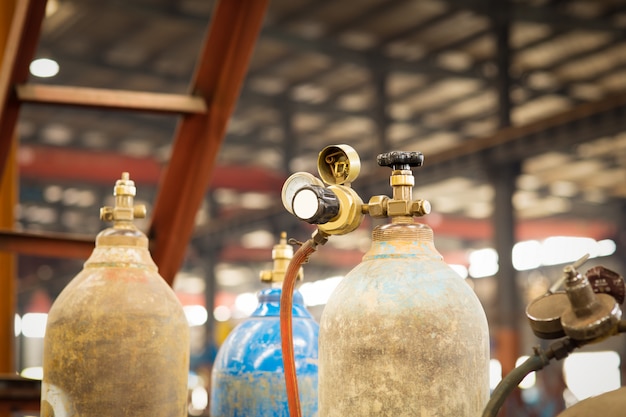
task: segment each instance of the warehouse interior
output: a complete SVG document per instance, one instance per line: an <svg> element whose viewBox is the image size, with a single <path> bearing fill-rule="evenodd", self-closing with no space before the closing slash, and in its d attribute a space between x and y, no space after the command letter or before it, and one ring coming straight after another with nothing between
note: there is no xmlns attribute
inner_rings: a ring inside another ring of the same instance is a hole
<svg viewBox="0 0 626 417"><path fill-rule="evenodd" d="M359 152L361 173L351 186L365 199L389 192L389 168L377 166L376 155L393 150L423 152L424 165L415 169L415 196L432 202L432 213L418 219L433 228L436 248L476 292L488 316L492 354L505 374L538 343L528 327L523 307L557 281L565 265L594 250L584 269L601 264L623 275L626 265L626 0L360 0L352 2L289 0L235 2L241 10L219 16L218 0L48 0L39 35L25 41L34 49L31 57L17 52L16 58L54 66L52 73L38 74L32 65L26 80L11 78L8 60L2 61L3 113L17 112L14 120L0 117L4 178L18 183L14 201L3 191L2 212L8 213L0 231L0 250L13 254L14 270L2 266L2 288L15 293L1 292L4 317L45 314L59 293L81 269L98 232L108 226L99 219L99 207L111 205L113 184L125 170L137 185L137 201L147 205L148 216L137 223L152 241L157 265L171 253L164 275L186 307L202 306L192 329L192 366L205 381L215 352L230 330L255 309L255 293L264 287L258 273L271 265L272 249L282 232L302 242L316 229L284 210L280 188L292 172L317 173L318 152L328 145L347 144ZM202 136L185 140L181 123L192 111L135 111L122 104L82 106L53 97L58 86L58 96L73 94L71 88L115 94L142 93L204 97L220 90L233 97L232 112L212 115L225 130L206 134L214 141L204 148ZM360 261L370 244L370 232L380 220L367 218L354 233L334 237L305 264L301 289L310 310L317 319L334 284ZM553 365L531 390L526 390L505 410L507 416L553 416L566 404L560 366ZM10 367L18 371L39 366L40 340L22 334L2 338L0 352L16 351ZM626 346L619 336L589 347L589 351L612 351L624 358ZM169 235L155 234L173 206L189 226L178 235L175 221L160 229ZM170 161L199 153L183 176L175 176ZM9 32L13 8L6 6L3 31ZM535 250L520 262L515 245ZM558 260L545 256L553 247L561 251ZM190 408L190 415L209 415L207 410ZM622 364L616 376L619 385L625 376Z"/></svg>

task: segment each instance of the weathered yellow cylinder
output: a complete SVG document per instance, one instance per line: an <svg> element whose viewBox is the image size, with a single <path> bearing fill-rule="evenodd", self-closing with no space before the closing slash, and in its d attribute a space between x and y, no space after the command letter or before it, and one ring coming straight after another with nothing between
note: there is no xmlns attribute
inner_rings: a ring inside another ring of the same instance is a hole
<svg viewBox="0 0 626 417"><path fill-rule="evenodd" d="M133 218L145 215L145 208L132 206L135 193L134 183L125 172L115 186L116 207L102 209L101 214L104 220L113 220L114 226L98 233L95 248L82 270L57 297L49 313L44 344L44 375L42 387L41 417L94 417L98 416L133 417L187 417L187 388L189 361L189 328L181 305L172 290L158 273L157 268L149 253L147 237L133 225Z"/></svg>

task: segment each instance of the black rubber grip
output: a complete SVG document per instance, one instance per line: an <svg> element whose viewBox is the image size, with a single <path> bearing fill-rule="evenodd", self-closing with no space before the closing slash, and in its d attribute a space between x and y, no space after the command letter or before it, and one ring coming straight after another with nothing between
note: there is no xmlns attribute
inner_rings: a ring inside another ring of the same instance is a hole
<svg viewBox="0 0 626 417"><path fill-rule="evenodd" d="M420 152L393 151L378 155L377 160L378 165L381 166L391 167L393 169L404 169L412 167L418 167L422 165L424 160L424 155Z"/></svg>

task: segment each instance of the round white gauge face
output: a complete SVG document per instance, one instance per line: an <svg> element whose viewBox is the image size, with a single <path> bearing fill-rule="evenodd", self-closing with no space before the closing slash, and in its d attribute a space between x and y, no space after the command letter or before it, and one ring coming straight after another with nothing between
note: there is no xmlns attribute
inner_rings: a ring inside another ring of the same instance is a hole
<svg viewBox="0 0 626 417"><path fill-rule="evenodd" d="M298 191L292 201L293 214L297 217L303 220L308 220L312 218L317 214L320 205L319 200L317 195L312 189L306 189L299 192Z"/></svg>
<svg viewBox="0 0 626 417"><path fill-rule="evenodd" d="M298 172L291 175L285 182L282 188L281 197L284 207L292 214L294 214L293 209L293 199L296 193L304 187L311 185L324 186L322 181L313 175L307 172Z"/></svg>

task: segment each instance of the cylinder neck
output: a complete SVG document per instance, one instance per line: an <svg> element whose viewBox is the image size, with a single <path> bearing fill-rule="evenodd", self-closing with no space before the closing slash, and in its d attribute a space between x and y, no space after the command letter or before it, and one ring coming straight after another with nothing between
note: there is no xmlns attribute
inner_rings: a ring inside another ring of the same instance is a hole
<svg viewBox="0 0 626 417"><path fill-rule="evenodd" d="M387 258L414 258L423 257L438 260L444 259L434 246L432 229L428 225L406 221L404 222L396 222L376 227L372 233L372 244L368 252L364 255L363 260L367 260Z"/></svg>
<svg viewBox="0 0 626 417"><path fill-rule="evenodd" d="M372 231L372 240L375 242L379 241L402 240L429 243L433 243L433 231L429 226L424 224L415 222L411 217L398 216L393 219L392 223L378 226Z"/></svg>
<svg viewBox="0 0 626 417"><path fill-rule="evenodd" d="M259 303L251 316L254 317L278 317L280 313L280 300L282 292L282 288L271 288L260 291L257 295ZM296 290L293 295L293 303L292 310L294 318L312 318L311 314L305 309L304 300L300 292Z"/></svg>
<svg viewBox="0 0 626 417"><path fill-rule="evenodd" d="M146 214L146 208L142 205L134 205L134 199L136 192L135 182L131 180L128 172L123 172L120 179L116 181L113 194L115 198L115 205L112 207L102 207L100 211L100 216L103 221L113 222L113 226L100 232L96 239L96 246L104 246L112 245L148 247L148 241L146 236L142 232L138 230L134 222L135 218L144 218Z"/></svg>

